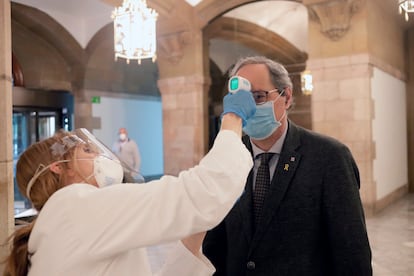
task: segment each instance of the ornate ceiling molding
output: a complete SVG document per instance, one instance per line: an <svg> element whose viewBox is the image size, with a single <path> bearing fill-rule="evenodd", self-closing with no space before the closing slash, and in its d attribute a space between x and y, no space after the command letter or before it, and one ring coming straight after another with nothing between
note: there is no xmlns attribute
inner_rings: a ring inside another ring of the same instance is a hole
<svg viewBox="0 0 414 276"><path fill-rule="evenodd" d="M308 9L310 18L311 20L318 21L321 25L321 32L328 37L333 40L338 40L345 35L348 30L350 26L350 20L353 15L359 11L363 0L326 0L324 1L316 1L316 3L308 4L306 5Z"/></svg>
<svg viewBox="0 0 414 276"><path fill-rule="evenodd" d="M178 63L181 58L184 56L183 49L192 42L192 37L190 31L182 31L174 33L165 35L161 35L157 37L158 49L159 53L158 53L161 57L165 58L174 64Z"/></svg>

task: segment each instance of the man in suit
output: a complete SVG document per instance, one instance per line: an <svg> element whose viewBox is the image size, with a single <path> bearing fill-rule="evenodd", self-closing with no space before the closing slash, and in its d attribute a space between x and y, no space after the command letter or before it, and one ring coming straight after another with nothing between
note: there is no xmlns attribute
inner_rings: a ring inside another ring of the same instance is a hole
<svg viewBox="0 0 414 276"><path fill-rule="evenodd" d="M248 120L243 129L248 136L243 136L243 141L252 154L255 164L248 178L244 192L225 219L215 228L208 232L203 244L203 252L210 259L217 269L216 275L238 276L247 275L271 276L276 275L356 275L360 276L372 275L371 254L365 223L364 213L359 194L360 181L358 169L349 149L337 140L310 131L296 125L287 118L287 112L292 104L292 83L285 68L281 65L264 57L249 57L238 60L229 76L237 75L250 81L251 89L257 105L256 114ZM257 181L259 168L261 161L256 157L265 152L275 153L269 158L267 171L271 180L260 209L256 208L256 193L262 185Z"/></svg>

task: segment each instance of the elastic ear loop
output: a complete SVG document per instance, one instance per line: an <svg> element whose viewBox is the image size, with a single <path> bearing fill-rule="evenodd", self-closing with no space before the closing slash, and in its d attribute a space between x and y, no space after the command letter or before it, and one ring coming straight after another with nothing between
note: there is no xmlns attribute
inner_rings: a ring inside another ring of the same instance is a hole
<svg viewBox="0 0 414 276"><path fill-rule="evenodd" d="M26 189L26 195L29 200L32 201L30 197L30 192L33 185L39 176L43 173L48 169L49 169L52 164L57 163L62 163L71 161L69 160L61 160L59 161L53 162L53 163L47 166L45 166L42 164L40 164L34 175L29 182Z"/></svg>
<svg viewBox="0 0 414 276"><path fill-rule="evenodd" d="M29 200L32 201L30 197L30 192L33 185L37 178L51 166L45 166L42 164L41 163L35 172L34 176L31 178L27 186L26 191L26 195Z"/></svg>
<svg viewBox="0 0 414 276"><path fill-rule="evenodd" d="M50 168L50 166L54 163L62 163L71 161L69 160L61 160L59 161L53 162L53 163L47 166L45 166L42 164L40 164L34 175L29 182L26 189L26 194L27 198L31 201L30 194L31 189L34 183L40 175ZM93 175L94 177L94 173L87 177L81 176L85 179L86 183ZM75 160L92 160L95 158L83 158L79 159L79 158Z"/></svg>

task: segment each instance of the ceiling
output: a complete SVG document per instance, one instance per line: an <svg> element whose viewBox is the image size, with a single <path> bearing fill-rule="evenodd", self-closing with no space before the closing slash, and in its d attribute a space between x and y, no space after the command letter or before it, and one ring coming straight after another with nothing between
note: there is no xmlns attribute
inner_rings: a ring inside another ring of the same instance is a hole
<svg viewBox="0 0 414 276"><path fill-rule="evenodd" d="M308 15L306 7L301 4L294 1L274 1L261 1L243 5L225 14L223 16L239 19L259 25L281 36L294 45L301 51L307 52L307 43ZM112 22L111 15L114 7L103 0L13 0L15 2L36 8L46 13L67 29L70 34L75 38L82 48L86 48L89 42L100 29ZM223 72L241 56L253 55L258 54L253 50L236 43L222 39L212 39L210 42L210 57ZM191 5L199 4L200 0L185 0ZM272 9L271 13L267 12Z"/></svg>
<svg viewBox="0 0 414 276"><path fill-rule="evenodd" d="M101 28L112 21L111 15L114 7L102 0L12 0L15 2L31 6L43 11L51 16L67 29L84 48L94 34ZM285 38L296 46L301 50L306 50L304 39L307 39L305 26L307 30L307 10L303 5L293 1L260 1L253 3L244 5L229 12L225 16L233 17L252 22L267 28L273 30ZM406 29L414 26L414 14L407 23L404 19L404 15L399 15L396 0L376 0L375 3L381 6L385 10L393 14L397 22L402 28ZM204 0L184 0L194 6ZM271 13L267 12L272 9Z"/></svg>
<svg viewBox="0 0 414 276"><path fill-rule="evenodd" d="M293 1L269 0L271 1L260 1L243 5L224 14L224 16L244 20L261 26L276 33L291 43L298 49L307 53L308 12L306 7L297 1ZM86 48L89 42L98 31L112 21L111 14L115 7L105 2L111 2L104 0L12 0L15 2L34 7L46 13L52 17L60 24L67 29L69 33L73 36L82 48ZM222 69L226 68L240 56L256 54L253 50L232 42L221 39L212 39L210 42L210 56L217 64ZM404 16L399 14L396 6L396 0L376 0L372 2L381 6L381 8L392 14L396 22L404 29L414 27L414 14L408 23L404 20ZM191 5L196 5L204 0L185 0ZM223 60L222 49L232 49L226 52L226 59ZM215 60L214 56L221 56Z"/></svg>
<svg viewBox="0 0 414 276"><path fill-rule="evenodd" d="M68 30L75 38L84 49L89 41L98 30L112 21L111 14L114 7L99 0L14 0L12 1L34 7L47 13ZM262 1L244 5L229 12L224 16L234 17L255 23L269 29L273 30L282 36L302 50L306 44L303 35L306 31L307 27L307 12L304 6L295 2L287 1ZM191 4L197 4L201 0L186 0ZM270 8L273 13L268 13Z"/></svg>

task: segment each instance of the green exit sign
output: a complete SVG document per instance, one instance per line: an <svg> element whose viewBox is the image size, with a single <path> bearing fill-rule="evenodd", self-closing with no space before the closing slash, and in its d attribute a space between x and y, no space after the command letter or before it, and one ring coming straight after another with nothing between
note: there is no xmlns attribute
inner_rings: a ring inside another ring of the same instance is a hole
<svg viewBox="0 0 414 276"><path fill-rule="evenodd" d="M94 96L92 97L91 98L91 103L99 104L101 101L101 100L100 96Z"/></svg>

